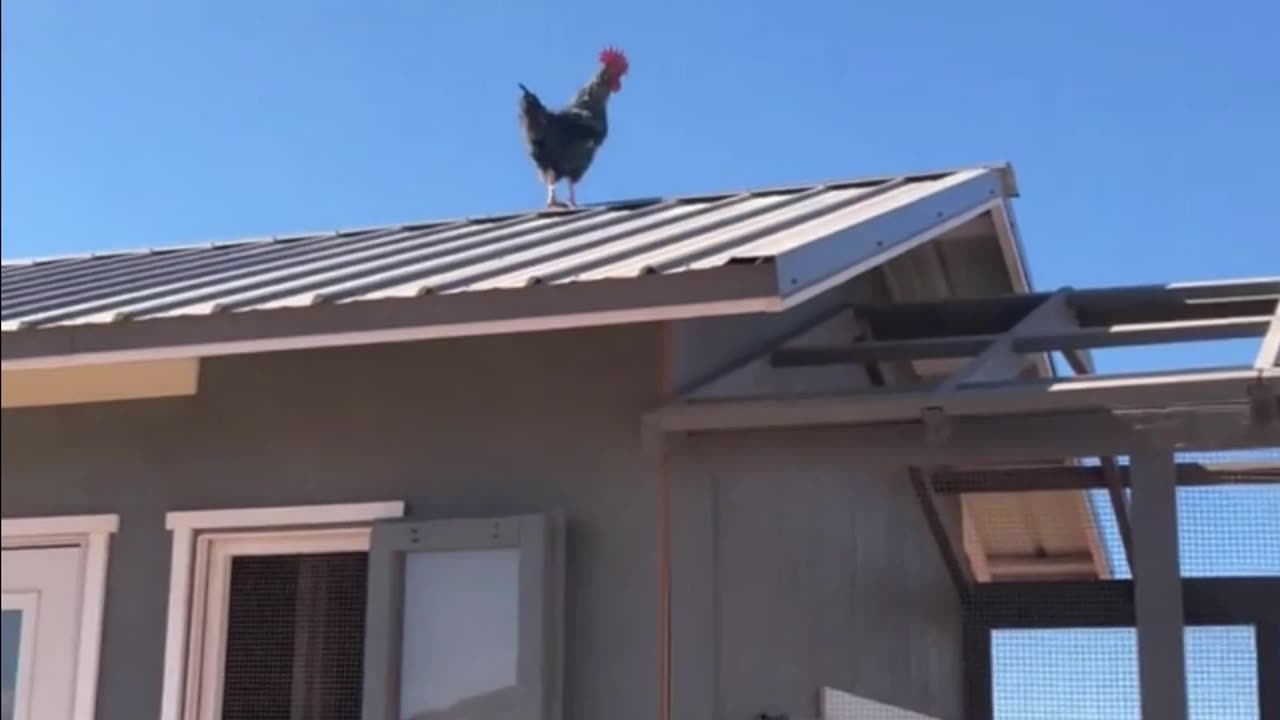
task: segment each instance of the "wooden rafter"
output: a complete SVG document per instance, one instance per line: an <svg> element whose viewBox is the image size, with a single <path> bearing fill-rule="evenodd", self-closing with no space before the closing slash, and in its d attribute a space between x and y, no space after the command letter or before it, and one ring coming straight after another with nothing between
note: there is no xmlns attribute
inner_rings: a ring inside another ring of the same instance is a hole
<svg viewBox="0 0 1280 720"><path fill-rule="evenodd" d="M1057 465L942 470L933 474L935 489L941 494L957 494L1099 489L1107 489L1106 470L1100 465ZM1177 478L1179 486L1199 486L1229 484L1280 484L1280 464L1248 463L1231 463L1212 465L1184 461L1177 466ZM1115 469L1116 481L1125 489L1131 485L1128 465L1118 465Z"/></svg>
<svg viewBox="0 0 1280 720"><path fill-rule="evenodd" d="M1275 309L1270 318L1256 357L1254 367L1259 370L1280 366L1280 301L1277 301Z"/></svg>

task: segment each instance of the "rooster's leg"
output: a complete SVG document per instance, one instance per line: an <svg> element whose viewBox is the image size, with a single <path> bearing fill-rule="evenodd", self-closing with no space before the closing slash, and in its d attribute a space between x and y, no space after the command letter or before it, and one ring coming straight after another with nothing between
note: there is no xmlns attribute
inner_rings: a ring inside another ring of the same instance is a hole
<svg viewBox="0 0 1280 720"><path fill-rule="evenodd" d="M569 207L576 207L575 188L575 183L571 180L568 184L568 203L567 203Z"/></svg>
<svg viewBox="0 0 1280 720"><path fill-rule="evenodd" d="M555 207L566 207L566 204L556 197L556 179L552 176L548 176L543 179L546 181L547 193L546 205L548 208Z"/></svg>

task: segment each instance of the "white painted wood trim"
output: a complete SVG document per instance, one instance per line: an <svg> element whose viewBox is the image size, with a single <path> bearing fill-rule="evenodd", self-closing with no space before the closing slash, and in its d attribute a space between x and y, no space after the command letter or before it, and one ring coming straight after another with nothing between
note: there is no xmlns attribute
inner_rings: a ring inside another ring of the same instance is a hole
<svg viewBox="0 0 1280 720"><path fill-rule="evenodd" d="M783 302L783 309L789 309L805 302L831 289L847 282L854 277L876 267L880 267L891 260L976 218L987 212L993 212L1002 205L1002 200L993 200L982 204L944 223L937 225L842 271L805 289L787 297Z"/></svg>
<svg viewBox="0 0 1280 720"><path fill-rule="evenodd" d="M276 527L364 522L403 516L406 503L402 501L339 504L329 504L170 512L166 514L166 527L171 530L183 529L200 530L236 528Z"/></svg>
<svg viewBox="0 0 1280 720"><path fill-rule="evenodd" d="M1010 206L1006 199L1002 198L994 203L993 218L999 245L1009 270L1011 283L1016 293L1028 293L1032 292L1030 279L1022 255L1019 234L1014 226Z"/></svg>
<svg viewBox="0 0 1280 720"><path fill-rule="evenodd" d="M160 716L161 720L179 720L182 716L182 705L187 652L188 610L191 594L191 569L194 532L190 527L173 528L169 596L166 625L166 635Z"/></svg>
<svg viewBox="0 0 1280 720"><path fill-rule="evenodd" d="M98 514L91 515L7 518L0 519L0 535L4 538L62 536L86 536L94 534L107 534L117 532L119 524L119 514Z"/></svg>
<svg viewBox="0 0 1280 720"><path fill-rule="evenodd" d="M79 631L79 648L76 676L76 693L73 705L73 717L77 720L91 720L95 717L105 608L110 536L108 532L98 532L90 535L84 548L81 613Z"/></svg>
<svg viewBox="0 0 1280 720"><path fill-rule="evenodd" d="M189 644L192 637L191 611L197 608L202 615L206 612L209 568L207 553L197 552L197 531L278 528L369 523L377 520L403 517L406 508L403 501L380 502L267 507L170 512L166 514L166 527L173 533L160 720L183 720L196 711L195 694L186 692L188 680L197 677L189 661L192 652L200 649Z"/></svg>
<svg viewBox="0 0 1280 720"><path fill-rule="evenodd" d="M72 716L74 720L94 720L96 708L105 604L110 535L119 530L119 514L98 514L92 515L4 518L0 523L0 534L5 548L27 547L52 540L80 546L81 551L80 604L75 683Z"/></svg>
<svg viewBox="0 0 1280 720"><path fill-rule="evenodd" d="M205 583L196 601L201 606L201 614L192 613L192 649L188 655L193 665L187 678L198 678L198 693L192 693L187 704L187 718L194 720L217 720L222 714L221 701L226 644L224 640L230 596L231 560L237 556L323 553L368 550L370 545L370 528L337 527L332 529L249 533L223 533L202 537L197 552L203 556L196 561L206 567Z"/></svg>
<svg viewBox="0 0 1280 720"><path fill-rule="evenodd" d="M1028 294L1033 292L1027 266L1022 255L1022 245L1019 233L1013 222L1011 207L1006 199L1002 198L993 205L992 212L998 243L1010 274L1011 285L1016 294ZM1039 371L1041 377L1053 377L1053 372L1048 353L1038 353L1033 362ZM1079 351L1087 359L1092 358L1088 349Z"/></svg>

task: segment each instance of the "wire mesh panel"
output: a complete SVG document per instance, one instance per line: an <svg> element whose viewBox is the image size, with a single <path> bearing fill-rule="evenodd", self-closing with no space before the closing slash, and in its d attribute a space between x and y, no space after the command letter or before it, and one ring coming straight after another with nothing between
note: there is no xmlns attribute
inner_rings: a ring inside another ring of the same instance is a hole
<svg viewBox="0 0 1280 720"><path fill-rule="evenodd" d="M1070 718L1101 720L1140 720L1136 635L1131 628L1070 628L1045 630L995 630L992 637L993 715L996 720L1063 720Z"/></svg>
<svg viewBox="0 0 1280 720"><path fill-rule="evenodd" d="M1140 668L1137 591L1130 562L1134 546L1153 542L1134 528L1131 485L1135 478L1127 457L1066 461L936 472L933 482L940 495L960 497L961 525L955 550L965 560L974 590L966 604L971 636L986 638L969 644L966 661L980 670L969 675L987 696L969 704L972 716L1012 720L1136 720L1143 717L1144 690ZM1243 452L1175 455L1177 571L1182 578L1183 649L1187 717L1196 720L1254 720L1280 711L1280 546L1280 448L1268 447Z"/></svg>
<svg viewBox="0 0 1280 720"><path fill-rule="evenodd" d="M338 553L295 555L239 556L232 559L221 718L225 720L359 720L361 709L367 566L367 552L342 552Z"/></svg>
<svg viewBox="0 0 1280 720"><path fill-rule="evenodd" d="M1254 628L1250 626L1199 626L1187 628L1185 633L1189 719L1194 720L1252 720L1260 717L1258 682L1258 667Z"/></svg>
<svg viewBox="0 0 1280 720"><path fill-rule="evenodd" d="M994 717L998 720L1063 720L1069 718L1100 720L1141 720L1136 632L1131 628L1067 628L1046 630L996 630L992 640L994 679L993 695ZM1260 718L1255 640L1252 626L1202 626L1186 628L1185 637L1189 719L1194 720L1255 720Z"/></svg>
<svg viewBox="0 0 1280 720"><path fill-rule="evenodd" d="M1243 452L1180 454L1177 460L1185 468L1186 482L1211 482L1208 476L1197 478L1203 469L1216 475L1210 484L1182 486L1177 491L1180 569L1183 577L1280 577L1280 447ZM1098 531L1114 578L1132 578L1131 572L1107 489L1091 489L1089 499ZM1130 492L1125 489L1125 499L1130 500Z"/></svg>

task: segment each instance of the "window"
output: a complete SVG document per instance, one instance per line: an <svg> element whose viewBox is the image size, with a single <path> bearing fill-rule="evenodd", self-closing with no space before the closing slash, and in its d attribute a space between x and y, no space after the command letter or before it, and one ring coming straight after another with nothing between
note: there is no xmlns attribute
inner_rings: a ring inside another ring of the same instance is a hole
<svg viewBox="0 0 1280 720"><path fill-rule="evenodd" d="M359 720L360 712L369 529L357 529L240 534L218 533L203 536L198 556L208 564L204 588L193 604L191 646L199 655L193 666L194 716L202 720Z"/></svg>
<svg viewBox="0 0 1280 720"><path fill-rule="evenodd" d="M302 555L237 556L231 566L223 691L223 718L358 718L360 713L366 588L367 552L331 552Z"/></svg>
<svg viewBox="0 0 1280 720"><path fill-rule="evenodd" d="M370 561L370 602L365 683L365 720L422 720L439 717L480 717L507 720L550 720L558 716L560 699L562 534L558 516L525 516L503 519L381 524L374 529Z"/></svg>
<svg viewBox="0 0 1280 720"><path fill-rule="evenodd" d="M175 546L169 634L181 645L168 647L162 720L354 720L384 718L423 720L445 710L494 718L549 720L559 712L559 536L557 519L543 516L431 522L401 522L402 503L170 514Z"/></svg>
<svg viewBox="0 0 1280 720"><path fill-rule="evenodd" d="M175 533L161 720L359 720L361 714L368 557L371 527L377 520L402 516L403 502L169 513L166 524Z"/></svg>

